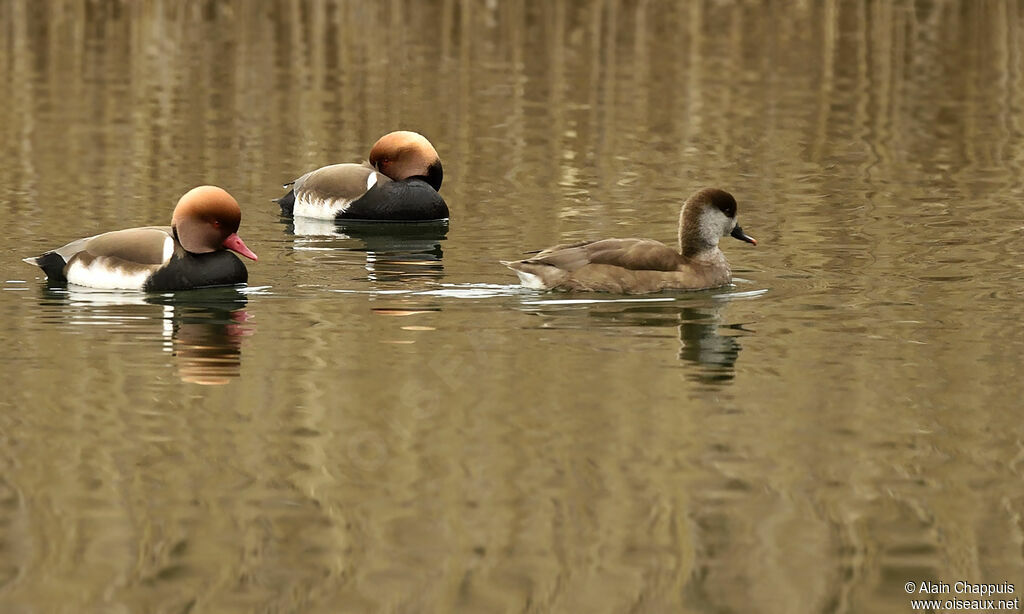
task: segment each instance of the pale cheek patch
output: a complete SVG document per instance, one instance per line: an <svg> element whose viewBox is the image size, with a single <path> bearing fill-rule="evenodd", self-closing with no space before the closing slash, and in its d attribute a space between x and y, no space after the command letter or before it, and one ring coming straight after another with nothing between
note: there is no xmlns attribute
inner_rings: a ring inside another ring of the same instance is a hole
<svg viewBox="0 0 1024 614"><path fill-rule="evenodd" d="M77 261L73 261L68 268L66 276L69 283L89 287L103 289L117 289L140 290L153 272L160 267L142 268L129 270L112 263L110 259L104 258L97 258L87 265Z"/></svg>
<svg viewBox="0 0 1024 614"><path fill-rule="evenodd" d="M701 218L700 225L700 234L702 239L710 243L717 243L720 238L726 236L732 231L733 221L716 208L708 210Z"/></svg>

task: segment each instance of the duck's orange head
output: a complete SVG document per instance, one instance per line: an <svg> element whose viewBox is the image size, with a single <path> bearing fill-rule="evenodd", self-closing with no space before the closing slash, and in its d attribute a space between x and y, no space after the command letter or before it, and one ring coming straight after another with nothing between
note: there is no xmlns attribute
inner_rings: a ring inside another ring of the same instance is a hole
<svg viewBox="0 0 1024 614"><path fill-rule="evenodd" d="M443 169L439 156L430 142L419 133L408 131L394 131L380 138L371 149L369 162L379 172L397 181L415 177L421 177L436 190L440 190L443 178Z"/></svg>
<svg viewBox="0 0 1024 614"><path fill-rule="evenodd" d="M241 210L237 202L227 191L215 186L199 186L187 192L179 199L172 216L172 227L179 242L186 251L197 254L208 253L227 248L255 261L258 257L245 244L237 233L241 219Z"/></svg>

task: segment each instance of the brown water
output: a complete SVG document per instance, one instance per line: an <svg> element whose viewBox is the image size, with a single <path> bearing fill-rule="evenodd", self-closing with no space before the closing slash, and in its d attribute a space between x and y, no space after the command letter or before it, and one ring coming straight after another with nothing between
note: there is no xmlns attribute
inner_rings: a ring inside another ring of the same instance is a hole
<svg viewBox="0 0 1024 614"><path fill-rule="evenodd" d="M1024 425L1022 419L1024 332L1024 5L1018 2L746 2L395 0L390 2L0 1L0 337L0 612L911 612L906 582L1010 582L1024 598ZM177 196L200 182L222 184L244 205L243 238L260 255L246 288L151 296L47 287L21 259L97 231L167 222ZM547 294L522 289L497 261L555 243L605 236L645 236L672 241L680 200L701 186L720 186L738 196L742 226L762 244L722 243L738 278L734 286L709 292L633 297ZM359 160L378 136L397 127L424 132L442 155L452 225L436 236L363 236L283 222L271 202L285 181L325 163Z"/></svg>

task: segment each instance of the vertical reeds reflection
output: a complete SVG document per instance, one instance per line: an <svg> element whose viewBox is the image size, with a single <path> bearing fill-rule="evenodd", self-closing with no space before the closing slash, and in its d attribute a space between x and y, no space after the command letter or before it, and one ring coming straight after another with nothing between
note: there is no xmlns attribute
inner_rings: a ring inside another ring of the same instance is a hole
<svg viewBox="0 0 1024 614"><path fill-rule="evenodd" d="M922 274L934 240L964 240L947 229L970 225L995 192L1021 195L1022 19L1019 2L877 0L782 2L624 0L152 1L8 0L0 3L0 79L9 85L0 113L0 224L20 246L116 227L161 223L185 186L220 182L253 208L246 220L278 252L284 233L268 202L283 182L326 162L359 160L381 132L406 127L426 133L442 154L453 218L443 263L421 277L471 283L506 251L636 230L671 239L680 198L699 185L720 184L743 196L743 217L768 245L792 239L778 267L830 283L858 309L897 299L922 305L920 317L945 324L947 286L913 286L864 274L888 266L907 276ZM721 333L715 313L673 313L672 330L635 357L542 351L493 366L490 353L413 337L414 331L365 320L365 304L333 296L300 302L281 296L246 308L284 312L268 352L245 351L246 387L232 390L246 407L243 426L224 427L227 392L195 404L175 392L158 396L123 368L140 350L107 356L55 334L39 336L38 358L10 364L12 379L32 383L45 352L58 353L67 369L90 358L112 370L110 394L97 394L96 375L68 379L69 420L40 412L45 452L70 441L77 488L22 463L10 446L5 471L36 492L60 484L28 513L21 494L0 495L18 535L76 535L79 559L56 540L34 558L23 538L17 544L13 592L46 595L55 574L72 579L58 595L69 604L76 591L141 611L160 609L168 595L246 606L285 609L342 596L369 609L436 609L669 610L886 611L892 576L936 572L939 546L949 548L958 575L1007 579L1020 569L1018 495L982 492L980 505L938 505L920 458L965 450L954 429L937 443L923 438L917 423L877 429L860 410L844 414L837 454L818 454L803 425L816 417L769 405L742 415L731 396L754 346ZM238 372L240 339L222 318L216 331L191 320L178 327L180 375L193 376L196 358ZM1017 375L1005 362L989 369L994 346L975 343L944 362L932 393L945 398L952 374L970 374L998 389ZM905 393L873 386L889 366L852 358L843 373L862 385L845 398L857 410ZM482 391L477 405L436 385L429 368L438 346ZM268 258L250 270L257 283L282 284L292 276L323 285L322 269L296 271ZM691 367L723 395L697 413L679 399L693 392L678 366ZM566 355L579 362L580 381L547 380L523 392L507 373L559 373ZM793 342L776 358L821 366L818 349ZM404 404L392 384L430 397L439 409L426 415ZM487 348L526 347L521 331L494 327ZM615 378L654 383L612 400L601 393ZM400 258L384 277L408 279L408 262ZM650 367L668 349L672 377ZM878 534L906 534L895 548L879 545ZM977 341L973 324L942 333ZM408 353L382 351L383 341L408 343ZM973 449L979 466L1006 462ZM965 501L977 493L959 485L952 494ZM812 394L799 388L792 396L810 406ZM80 561L105 563L94 576ZM869 325L857 343L876 342ZM578 331L578 349L594 340Z"/></svg>
<svg viewBox="0 0 1024 614"><path fill-rule="evenodd" d="M391 2L379 3L278 1L256 7L244 2L130 3L24 2L5 3L7 60L0 69L15 87L5 114L7 153L22 169L21 185L39 185L44 200L72 190L88 190L100 196L90 207L96 220L153 216L184 182L227 180L259 194L325 161L360 159L378 134L395 127L413 127L429 135L444 153L453 200L473 214L480 186L497 178L535 199L561 185L550 211L558 220L610 209L609 202L668 198L709 182L749 183L752 191L780 189L772 176L736 178L730 171L768 167L773 176L836 163L851 164L862 172L894 181L910 167L951 156L991 169L1013 154L1005 140L974 138L995 124L1005 136L1014 132L1013 105L1021 90L1015 5L943 3L918 8L908 2L812 3L755 8L741 3L590 2L578 3ZM936 124L941 133L960 133L968 150L947 153L929 137ZM855 138L872 143L871 148L835 150L833 143L846 143L852 113ZM57 176L56 164L32 170L37 159L66 158ZM524 146L547 143L549 156L527 155ZM805 191L829 192L827 176ZM952 63L950 49L964 49L963 63ZM128 187L128 203L111 186ZM968 104L963 114L948 106Z"/></svg>

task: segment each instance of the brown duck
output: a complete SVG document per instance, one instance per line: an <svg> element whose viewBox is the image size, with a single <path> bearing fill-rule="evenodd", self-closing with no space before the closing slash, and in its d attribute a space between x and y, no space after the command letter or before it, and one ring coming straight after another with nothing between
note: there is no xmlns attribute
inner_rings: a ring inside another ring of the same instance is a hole
<svg viewBox="0 0 1024 614"><path fill-rule="evenodd" d="M728 235L756 246L756 240L743 232L736 220L737 204L732 195L720 189L708 188L696 192L684 203L680 214L678 251L660 242L650 239L609 239L556 246L546 249L529 259L502 263L515 271L524 286L535 289L577 291L596 291L626 294L639 294L670 290L698 290L722 286L731 282L731 271L725 256L718 247L719 239Z"/></svg>

